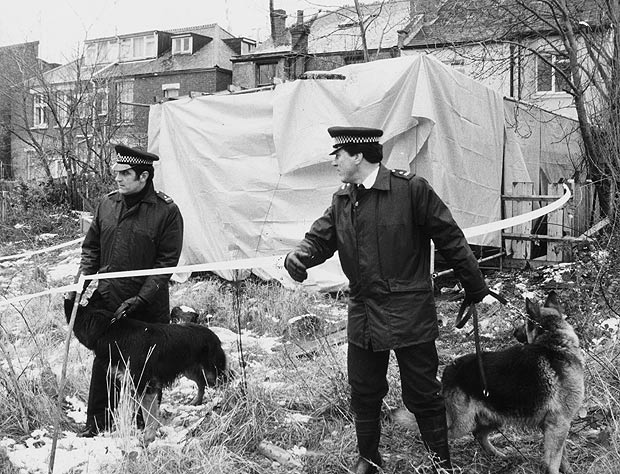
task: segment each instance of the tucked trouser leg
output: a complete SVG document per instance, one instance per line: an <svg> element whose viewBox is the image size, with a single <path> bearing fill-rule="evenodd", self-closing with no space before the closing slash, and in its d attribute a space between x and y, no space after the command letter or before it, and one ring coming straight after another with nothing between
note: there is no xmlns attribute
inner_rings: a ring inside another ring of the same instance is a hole
<svg viewBox="0 0 620 474"><path fill-rule="evenodd" d="M360 457L352 471L358 474L368 474L377 472L376 466L381 466L382 462L379 452L379 445L381 430L380 417L382 400L389 390L386 376L389 358L389 351L374 352L349 343L348 350L348 376L351 389L351 405L355 418L355 424L358 447Z"/></svg>
<svg viewBox="0 0 620 474"><path fill-rule="evenodd" d="M433 459L434 466L451 469L446 418L445 405L441 392L441 384L437 378L438 358L434 340L427 342L395 350L400 371L403 401L406 407L415 415L423 442Z"/></svg>

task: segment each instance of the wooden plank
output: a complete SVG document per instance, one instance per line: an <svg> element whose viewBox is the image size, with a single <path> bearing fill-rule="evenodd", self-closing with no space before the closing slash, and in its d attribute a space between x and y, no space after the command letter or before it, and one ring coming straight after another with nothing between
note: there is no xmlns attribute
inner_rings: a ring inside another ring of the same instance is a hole
<svg viewBox="0 0 620 474"><path fill-rule="evenodd" d="M524 241L514 240L511 245L513 258L518 258L529 259L531 256L531 249L532 245L531 241ZM534 184L530 182L513 182L512 194L519 196L534 195ZM512 203L512 216L518 216L530 212L533 208L533 203L526 201L516 201ZM512 228L511 232L518 234L531 234L532 226L532 222L529 221Z"/></svg>
<svg viewBox="0 0 620 474"><path fill-rule="evenodd" d="M502 199L509 201L537 201L552 202L560 199L562 195L557 196L543 195L518 196L518 195L501 195Z"/></svg>
<svg viewBox="0 0 620 474"><path fill-rule="evenodd" d="M561 242L569 243L578 242L584 242L588 240L587 238L583 237L561 236L553 236L538 234L526 234L508 233L504 233L504 238L508 240L523 240L538 241Z"/></svg>
<svg viewBox="0 0 620 474"><path fill-rule="evenodd" d="M593 195L593 186L591 180L584 183L574 183L574 196L573 198L575 207L574 216L575 216L574 221L573 235L579 235L586 231L590 227Z"/></svg>
<svg viewBox="0 0 620 474"><path fill-rule="evenodd" d="M564 234L564 209L562 208L547 214L547 236L555 238L561 238ZM547 243L547 252L546 256L549 261L561 262L564 258L564 254L563 250L564 246L561 242L551 241ZM563 186L558 183L549 183L548 188L550 194L556 193L560 196L563 191Z"/></svg>

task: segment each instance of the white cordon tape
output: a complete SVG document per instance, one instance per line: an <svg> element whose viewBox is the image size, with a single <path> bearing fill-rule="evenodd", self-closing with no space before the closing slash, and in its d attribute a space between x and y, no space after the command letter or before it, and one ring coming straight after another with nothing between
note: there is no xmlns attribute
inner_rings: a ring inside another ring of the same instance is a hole
<svg viewBox="0 0 620 474"><path fill-rule="evenodd" d="M498 231L507 228L522 224L529 221L540 217L561 208L567 203L571 196L570 188L565 184L563 184L565 193L560 199L536 210L525 214L494 222L464 229L463 232L466 238L483 235Z"/></svg>
<svg viewBox="0 0 620 474"><path fill-rule="evenodd" d="M49 252L73 245L81 242L85 239L82 237L77 239L57 245L34 251L30 251L18 254L7 256L0 257L0 261L12 260L24 258L27 258L31 256L44 253Z"/></svg>
<svg viewBox="0 0 620 474"><path fill-rule="evenodd" d="M79 291L83 286L85 281L94 280L130 277L193 272L227 270L236 270L254 268L283 268L285 255L278 256L251 258L192 265L119 272L102 273L86 276L80 276L79 283L51 289L37 293L15 297L0 302L0 308L25 300L44 295L74 291ZM570 198L571 194L569 187L564 184L565 194L559 199L532 212L487 224L469 228L463 230L465 236L470 237L482 235L519 225L547 214L563 207ZM74 241L64 245L76 243Z"/></svg>

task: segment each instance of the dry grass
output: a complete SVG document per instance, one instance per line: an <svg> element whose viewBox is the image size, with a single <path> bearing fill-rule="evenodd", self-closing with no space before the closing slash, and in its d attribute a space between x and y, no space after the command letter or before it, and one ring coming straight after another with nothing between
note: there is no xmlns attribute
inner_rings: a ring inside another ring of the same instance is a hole
<svg viewBox="0 0 620 474"><path fill-rule="evenodd" d="M107 468L102 474L187 473L344 473L356 458L354 430L348 404L345 349L324 344L315 355L300 358L285 350L269 354L247 354L246 388L239 380L227 387L208 393L222 400L187 437L184 443L174 446L153 445L147 449L128 449L127 454L118 464ZM50 368L62 364L61 348L66 332L60 297L52 300L30 302L22 312L4 311L0 316L0 365L0 436L24 437L34 428L52 426L56 410L56 401ZM236 331L239 325L259 335L295 337L287 332L288 318L310 313L324 319L334 319L333 307L344 313L344 301L330 297L286 290L277 285L249 281L237 286L212 278L174 286L172 303L190 305L200 310L201 319ZM584 417L575 421L567 447L574 474L608 474L620 472L620 456L618 416L620 412L618 348L615 344L587 349L587 393ZM495 444L508 455L505 459L488 458L472 439L466 438L452 442L453 461L466 474L497 473L532 474L541 472L541 435L508 432L495 438ZM429 462L417 435L393 423L387 415L390 409L402 405L396 365L391 363L389 373L391 391L386 398L381 450L385 461L384 472L402 474L428 472ZM66 394L86 398L91 360L88 353L74 340L70 350ZM275 465L257 450L262 439L290 451L299 452L303 468ZM132 408L136 403L127 396L117 411L117 436L128 438L136 434ZM470 348L448 328L442 329L442 362ZM0 451L0 471L10 473L10 467L3 467L3 457ZM76 429L70 420L63 418L64 428ZM492 344L508 345L511 341L506 337ZM453 303L440 303L451 314ZM296 415L309 415L308 421L298 421Z"/></svg>

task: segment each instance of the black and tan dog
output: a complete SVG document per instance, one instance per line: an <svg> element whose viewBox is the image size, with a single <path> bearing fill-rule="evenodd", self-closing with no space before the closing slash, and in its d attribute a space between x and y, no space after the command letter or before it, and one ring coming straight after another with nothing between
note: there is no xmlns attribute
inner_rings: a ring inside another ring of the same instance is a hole
<svg viewBox="0 0 620 474"><path fill-rule="evenodd" d="M120 379L125 371L129 372L137 392L145 422L144 441L146 445L155 439L159 413L159 393L161 388L170 385L179 375L184 375L195 382L199 391L190 403L194 405L201 404L206 386L213 386L228 379L230 375L227 358L220 341L216 334L208 328L197 324L166 324L148 323L128 318L114 319L113 313L104 309L93 309L88 306L78 306L73 332L80 343L94 352L97 357L109 358L116 377ZM64 303L67 322L69 323L74 299L67 298Z"/></svg>
<svg viewBox="0 0 620 474"><path fill-rule="evenodd" d="M487 381L488 396L484 395L476 354L470 354L460 357L445 368L442 378L442 391L445 398L450 436L456 438L472 433L486 452L502 456L501 452L490 443L489 435L505 426L539 429L544 433L544 462L547 474L569 473L569 466L564 453L564 446L572 421L580 408L584 397L584 363L578 339L572 327L564 318L555 292L551 292L542 308L533 301L526 300L527 317L524 326L515 332L517 339L527 343L496 352L482 352L482 359ZM394 415L397 422L411 427L413 418L406 412L400 411Z"/></svg>

